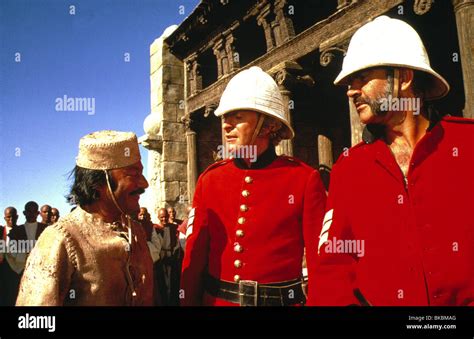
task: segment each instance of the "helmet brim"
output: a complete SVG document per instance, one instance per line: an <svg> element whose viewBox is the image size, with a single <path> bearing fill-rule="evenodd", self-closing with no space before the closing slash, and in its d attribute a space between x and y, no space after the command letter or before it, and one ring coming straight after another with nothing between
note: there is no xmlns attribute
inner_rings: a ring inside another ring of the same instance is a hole
<svg viewBox="0 0 474 339"><path fill-rule="evenodd" d="M431 86L425 89L425 100L429 100L428 101L440 99L447 95L450 89L448 82L439 74L432 69L425 68L413 66L411 65L390 63L382 63L378 64L366 65L363 67L354 69L349 72L342 70L336 78L334 82L335 85L349 85L349 78L356 73L370 68L383 67L390 67L407 68L423 72L430 76L431 82Z"/></svg>
<svg viewBox="0 0 474 339"><path fill-rule="evenodd" d="M220 110L216 109L215 114L218 117L222 116L229 113L237 111L251 111L263 114L267 116L275 119L281 122L284 129L283 133L281 134L282 138L283 139L287 140L288 139L292 139L295 137L295 133L292 127L284 120L275 114L272 114L268 112L261 110L259 110L254 107L240 107L238 108L234 108L226 110Z"/></svg>

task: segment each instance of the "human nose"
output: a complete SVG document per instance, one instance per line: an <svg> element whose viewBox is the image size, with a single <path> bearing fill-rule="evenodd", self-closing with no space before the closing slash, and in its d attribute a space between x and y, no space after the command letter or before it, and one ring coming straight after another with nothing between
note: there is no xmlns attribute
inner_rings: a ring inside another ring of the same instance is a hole
<svg viewBox="0 0 474 339"><path fill-rule="evenodd" d="M144 178L143 173L140 177L140 181L139 184L140 188L141 188L145 189L149 187L149 184L145 177Z"/></svg>
<svg viewBox="0 0 474 339"><path fill-rule="evenodd" d="M230 120L228 118L224 118L222 122L222 129L227 133L229 133L234 127Z"/></svg>
<svg viewBox="0 0 474 339"><path fill-rule="evenodd" d="M348 89L346 93L348 97L354 99L358 97L362 94L361 90L362 86L360 81L356 79L350 83L350 84Z"/></svg>

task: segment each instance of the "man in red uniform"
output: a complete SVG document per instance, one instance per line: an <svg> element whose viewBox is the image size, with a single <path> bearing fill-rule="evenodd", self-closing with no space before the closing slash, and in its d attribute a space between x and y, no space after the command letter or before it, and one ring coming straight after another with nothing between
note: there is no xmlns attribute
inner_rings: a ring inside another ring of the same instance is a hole
<svg viewBox="0 0 474 339"><path fill-rule="evenodd" d="M285 116L282 98L275 81L257 66L239 73L230 81L223 94L215 115L223 117L222 129L232 158L212 164L199 178L188 223L188 235L181 279L181 305L278 306L303 304L305 299L301 286L303 248L308 250L308 264L312 264L317 250L317 239L324 212L326 194L318 172L313 168L294 158L276 155L274 146L282 139L291 139L295 135ZM310 275L309 290L311 295L312 279Z"/></svg>
<svg viewBox="0 0 474 339"><path fill-rule="evenodd" d="M450 117L437 118L427 102L445 96L449 90L448 82L431 68L423 43L415 30L405 22L382 16L363 26L352 37L342 70L334 83L350 86L347 95L353 100L360 118L366 126L362 142L342 154L332 171L327 210L320 235L318 264L312 267L316 293L310 304L323 305L368 305L413 306L474 305L474 221L472 215L474 193L474 120Z"/></svg>

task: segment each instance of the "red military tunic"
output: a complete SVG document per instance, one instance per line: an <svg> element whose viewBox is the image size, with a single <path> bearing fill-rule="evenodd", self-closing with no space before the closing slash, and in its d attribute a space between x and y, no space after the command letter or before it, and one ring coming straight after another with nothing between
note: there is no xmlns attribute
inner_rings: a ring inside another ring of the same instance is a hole
<svg viewBox="0 0 474 339"><path fill-rule="evenodd" d="M388 146L380 139L368 144L361 143L342 155L333 169L325 219L321 234L319 254L316 267L312 267L316 293L309 303L320 305L338 305L361 304L362 298L356 298L354 293L357 289L369 304L376 305L473 305L474 299L474 120L446 117L432 128L418 143L414 149L406 181ZM339 240L354 240L365 243L363 251L354 251L355 247L343 246Z"/></svg>
<svg viewBox="0 0 474 339"><path fill-rule="evenodd" d="M206 272L216 279L233 282L239 280L253 280L259 283L271 283L291 280L301 278L303 249L307 247L307 260L309 265L313 262L317 247L319 230L324 213L326 193L318 172L299 160L285 156L276 157L273 146L259 157L258 161L249 169L244 167L239 159L221 161L210 166L200 177L198 181L193 202L194 212L188 223L188 234L182 271L181 286L184 297L181 305L237 305L207 294L203 289L203 279ZM309 276L309 295L311 292L311 276Z"/></svg>

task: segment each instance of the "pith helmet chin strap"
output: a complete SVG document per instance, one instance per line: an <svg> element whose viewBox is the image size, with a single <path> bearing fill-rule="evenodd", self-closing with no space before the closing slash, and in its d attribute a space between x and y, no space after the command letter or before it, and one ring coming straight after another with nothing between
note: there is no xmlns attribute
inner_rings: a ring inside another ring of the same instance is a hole
<svg viewBox="0 0 474 339"><path fill-rule="evenodd" d="M128 216L122 209L118 203L111 187L110 181L110 177L108 171L109 170L104 170L104 171L106 178L107 187L110 195L115 206L121 213L121 214L126 216L127 218Z"/></svg>
<svg viewBox="0 0 474 339"><path fill-rule="evenodd" d="M127 260L126 271L126 277L130 288L132 293L132 297L136 297L137 295L131 275L129 268L130 264L131 255L130 255L132 243L132 235L131 216L123 211L123 210L118 203L112 190L110 182L110 178L108 170L104 170L106 178L107 187L111 198L115 206L121 213L122 225L124 224L123 217L127 220L128 242L129 247L128 249L129 255Z"/></svg>
<svg viewBox="0 0 474 339"><path fill-rule="evenodd" d="M400 71L398 68L394 68L393 73L393 91L392 97L394 98L398 98L399 92L399 87Z"/></svg>
<svg viewBox="0 0 474 339"><path fill-rule="evenodd" d="M265 118L264 114L260 113L257 113L259 116L254 132L252 138L250 142L250 145L253 145L257 137L260 132Z"/></svg>

